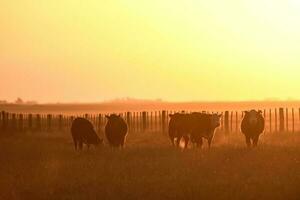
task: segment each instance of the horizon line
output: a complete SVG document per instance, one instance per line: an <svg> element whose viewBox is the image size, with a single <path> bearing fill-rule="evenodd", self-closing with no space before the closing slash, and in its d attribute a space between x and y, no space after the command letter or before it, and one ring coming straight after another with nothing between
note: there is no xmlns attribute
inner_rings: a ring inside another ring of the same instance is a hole
<svg viewBox="0 0 300 200"><path fill-rule="evenodd" d="M25 103L7 102L0 102L0 105L60 105L58 104L65 105L80 104L84 105L101 104L124 104L128 103L133 104L135 103L140 104L150 103L157 104L183 104L204 103L253 103L274 102L272 103L279 102L300 102L300 99L288 99L284 100L280 99L276 99L256 100L204 100L176 101L172 101L157 99L128 99L130 100L122 99L117 99L113 100L109 100L90 102L86 101L84 102L77 101L79 102L42 102L34 101L36 103L32 103L33 101L23 102Z"/></svg>

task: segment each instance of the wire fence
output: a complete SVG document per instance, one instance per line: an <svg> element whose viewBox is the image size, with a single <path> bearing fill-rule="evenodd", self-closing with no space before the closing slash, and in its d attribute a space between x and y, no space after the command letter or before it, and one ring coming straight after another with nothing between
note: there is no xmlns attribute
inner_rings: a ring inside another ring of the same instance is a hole
<svg viewBox="0 0 300 200"><path fill-rule="evenodd" d="M107 120L104 113L94 114L75 115L51 114L37 114L11 113L2 111L0 115L0 133L25 132L31 131L32 132L37 131L41 132L45 131L49 132L58 131L68 131L70 128L73 120L77 117L82 117L87 119L92 122L96 130L99 132L103 131ZM200 112L198 111L179 111L161 110L163 111L137 112L130 112L118 113L128 123L129 132L167 132L169 119L169 114L176 113L181 113ZM265 121L265 133L288 132L300 132L300 109L295 109L280 108L276 109L262 110ZM227 134L240 132L240 124L244 115L242 111L220 111L215 113L222 114L221 123L219 130ZM199 111L206 113L212 113L208 111Z"/></svg>

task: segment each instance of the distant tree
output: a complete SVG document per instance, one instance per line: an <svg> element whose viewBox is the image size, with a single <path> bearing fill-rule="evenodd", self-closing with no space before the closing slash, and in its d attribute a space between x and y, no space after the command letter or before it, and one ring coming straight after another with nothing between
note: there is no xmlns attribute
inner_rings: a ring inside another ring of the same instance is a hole
<svg viewBox="0 0 300 200"><path fill-rule="evenodd" d="M24 101L20 98L18 97L16 101L14 102L17 104L24 104Z"/></svg>
<svg viewBox="0 0 300 200"><path fill-rule="evenodd" d="M6 104L9 103L5 100L0 100L0 104Z"/></svg>

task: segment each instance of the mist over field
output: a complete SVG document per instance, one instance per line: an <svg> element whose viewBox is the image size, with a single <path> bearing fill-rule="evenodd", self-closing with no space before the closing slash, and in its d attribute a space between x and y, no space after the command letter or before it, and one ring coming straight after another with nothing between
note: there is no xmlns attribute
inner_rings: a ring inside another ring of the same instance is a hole
<svg viewBox="0 0 300 200"><path fill-rule="evenodd" d="M216 102L170 102L159 100L149 100L129 99L120 100L110 101L98 103L69 103L33 104L17 104L13 103L5 104L0 104L0 110L3 110L11 112L22 113L67 114L83 114L87 113L91 114L102 113L125 112L130 111L132 112L170 110L179 112L183 110L188 111L209 111L220 112L228 110L233 111L240 111L252 109L273 109L281 107L288 108L296 108L300 107L300 101L240 101L242 102L234 101L228 102L224 101Z"/></svg>

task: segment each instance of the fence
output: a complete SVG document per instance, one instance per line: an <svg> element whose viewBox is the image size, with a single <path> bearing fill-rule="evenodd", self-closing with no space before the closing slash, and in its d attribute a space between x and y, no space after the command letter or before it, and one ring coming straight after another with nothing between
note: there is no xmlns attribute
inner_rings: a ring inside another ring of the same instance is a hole
<svg viewBox="0 0 300 200"><path fill-rule="evenodd" d="M64 131L69 130L72 122L77 117L83 117L91 121L98 132L102 132L107 120L104 114L90 115L92 114L78 115L66 115L58 114L60 115L46 114L32 114L10 113L3 111L0 114L0 133L20 132L29 131ZM168 115L174 113L183 111L164 111L142 112L130 112L120 113L120 114L128 124L129 132L143 132L147 131L152 132L167 132L169 119ZM295 132L300 131L300 108L296 110L297 109L278 108L280 109L273 109L263 110L263 115L265 119L265 133L288 132ZM239 111L224 111L222 112L217 112L223 114L221 121L221 127L218 129L226 134L238 133L240 129L240 124L243 117L243 112Z"/></svg>

